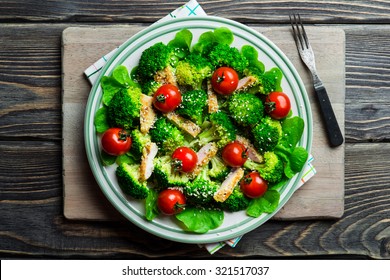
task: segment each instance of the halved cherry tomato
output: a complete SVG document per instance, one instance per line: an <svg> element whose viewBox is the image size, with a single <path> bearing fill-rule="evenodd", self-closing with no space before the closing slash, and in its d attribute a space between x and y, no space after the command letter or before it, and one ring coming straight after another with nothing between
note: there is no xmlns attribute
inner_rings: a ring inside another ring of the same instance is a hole
<svg viewBox="0 0 390 280"><path fill-rule="evenodd" d="M225 162L228 165L232 167L239 167L243 165L246 161L248 157L248 153L246 148L245 147L245 146L238 142L233 142L228 144L223 148L222 153L222 158Z"/></svg>
<svg viewBox="0 0 390 280"><path fill-rule="evenodd" d="M117 156L122 155L129 151L131 147L132 141L128 132L127 132L121 128L109 128L109 129L105 131L101 139L102 148L106 153L110 155Z"/></svg>
<svg viewBox="0 0 390 280"><path fill-rule="evenodd" d="M272 92L266 97L265 104L265 108L267 113L274 119L282 119L286 117L289 113L291 109L291 105L289 97L285 93L281 92Z"/></svg>
<svg viewBox="0 0 390 280"><path fill-rule="evenodd" d="M198 159L197 154L191 148L185 147L179 147L173 152L172 156L174 169L178 171L187 172L189 172L193 171L196 166Z"/></svg>
<svg viewBox="0 0 390 280"><path fill-rule="evenodd" d="M247 197L252 198L256 198L261 196L266 192L268 188L268 184L267 181L262 178L258 172L254 171L245 176L241 181L240 183L240 187L242 191Z"/></svg>
<svg viewBox="0 0 390 280"><path fill-rule="evenodd" d="M221 67L217 69L216 69L213 74L211 79L211 83L214 90L218 93L224 95L228 95L232 93L236 90L238 84L239 78L237 72L233 69L229 67Z"/></svg>
<svg viewBox="0 0 390 280"><path fill-rule="evenodd" d="M156 108L160 111L164 113L167 113L172 111L176 109L180 104L182 100L182 98L180 90L175 86L171 84L165 84L160 87L155 93L153 97L153 103L155 107Z"/></svg>
<svg viewBox="0 0 390 280"><path fill-rule="evenodd" d="M182 211L183 210L186 203L186 199L183 193L180 191L176 189L165 189L159 193L157 200L157 205L159 209L163 214L168 215L173 215L178 213Z"/></svg>

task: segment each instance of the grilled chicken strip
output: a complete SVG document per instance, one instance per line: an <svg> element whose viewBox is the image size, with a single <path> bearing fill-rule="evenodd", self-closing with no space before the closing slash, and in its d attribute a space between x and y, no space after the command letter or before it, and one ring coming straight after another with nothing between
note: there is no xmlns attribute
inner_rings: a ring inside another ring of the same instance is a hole
<svg viewBox="0 0 390 280"><path fill-rule="evenodd" d="M211 82L209 79L207 82L207 86L208 104L208 112L211 113L217 112L219 109L217 94L215 92L212 87Z"/></svg>
<svg viewBox="0 0 390 280"><path fill-rule="evenodd" d="M247 150L248 154L248 156L251 160L255 162L262 163L264 160L262 155L258 152L250 141L244 137L237 135L236 137L236 141L244 145Z"/></svg>
<svg viewBox="0 0 390 280"><path fill-rule="evenodd" d="M178 127L182 130L186 132L190 135L195 138L201 131L201 129L198 125L191 121L179 115L174 112L168 112L170 113L166 114L166 117L171 121Z"/></svg>
<svg viewBox="0 0 390 280"><path fill-rule="evenodd" d="M141 181L145 181L151 177L154 168L154 164L153 161L156 156L158 151L158 147L155 143L151 142L145 146L143 150L143 153L141 158L140 173L140 179Z"/></svg>
<svg viewBox="0 0 390 280"><path fill-rule="evenodd" d="M233 191L233 190L240 181L244 175L244 170L241 168L234 168L229 174L221 185L221 186L214 195L214 199L218 202L223 202L230 196Z"/></svg>
<svg viewBox="0 0 390 280"><path fill-rule="evenodd" d="M153 108L153 97L145 95L146 94L141 94L141 100L140 121L140 130L143 134L147 134L154 123L156 119L156 114Z"/></svg>

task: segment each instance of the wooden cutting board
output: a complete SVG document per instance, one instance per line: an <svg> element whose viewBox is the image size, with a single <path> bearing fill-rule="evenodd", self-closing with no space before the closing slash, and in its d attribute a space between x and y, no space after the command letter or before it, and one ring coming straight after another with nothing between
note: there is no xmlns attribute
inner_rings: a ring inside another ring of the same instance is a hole
<svg viewBox="0 0 390 280"><path fill-rule="evenodd" d="M91 86L82 72L102 56L115 48L144 27L139 26L127 25L121 26L87 27L71 27L64 30L62 44L62 71L63 81L62 85L63 137L63 172L64 194L64 216L69 219L90 220L115 220L123 218L119 214L104 196L94 179L88 164L84 147L83 131L84 111ZM304 81L312 106L314 124L312 153L317 174L296 191L290 200L274 218L283 220L306 219L339 218L344 214L344 145L337 148L330 148L327 142L323 125L320 118L311 83L311 76L304 66L299 57L292 37L290 28L286 27L254 28L273 41L287 56L292 62ZM343 30L335 28L315 27L308 27L307 32L316 56L316 61L319 74L325 84L342 131L344 131L345 66L345 35Z"/></svg>

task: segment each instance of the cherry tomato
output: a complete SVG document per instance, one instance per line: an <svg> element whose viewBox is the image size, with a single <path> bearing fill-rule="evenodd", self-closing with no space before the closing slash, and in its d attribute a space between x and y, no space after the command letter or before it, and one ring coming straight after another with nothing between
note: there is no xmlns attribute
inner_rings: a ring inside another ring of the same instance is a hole
<svg viewBox="0 0 390 280"><path fill-rule="evenodd" d="M268 188L268 184L267 181L262 178L258 172L253 171L245 176L241 181L240 183L240 187L242 191L247 197L252 198L256 198L261 196L266 192Z"/></svg>
<svg viewBox="0 0 390 280"><path fill-rule="evenodd" d="M214 90L218 93L224 95L228 95L232 93L236 90L238 83L239 80L237 72L233 69L228 67L221 67L214 71L211 79L211 83Z"/></svg>
<svg viewBox="0 0 390 280"><path fill-rule="evenodd" d="M289 114L291 107L290 99L289 98L285 93L281 92L271 92L266 98L265 103L266 111L272 118L277 119L282 119L286 117Z"/></svg>
<svg viewBox="0 0 390 280"><path fill-rule="evenodd" d="M186 172L190 172L193 171L197 164L198 158L196 153L191 148L185 147L179 147L173 152L172 156L174 169L178 171Z"/></svg>
<svg viewBox="0 0 390 280"><path fill-rule="evenodd" d="M174 189L165 189L159 193L157 200L157 204L159 209L163 214L168 215L173 215L178 213L182 211L184 208L186 201L186 199L184 195L181 191Z"/></svg>
<svg viewBox="0 0 390 280"><path fill-rule="evenodd" d="M106 153L110 155L117 156L125 154L126 152L130 150L132 143L132 141L130 137L128 132L127 132L121 128L109 128L109 129L105 131L101 139L102 148Z"/></svg>
<svg viewBox="0 0 390 280"><path fill-rule="evenodd" d="M225 162L228 165L232 167L239 167L243 165L246 161L248 157L248 153L246 148L245 147L245 146L238 142L233 142L228 144L223 148L222 153L222 158Z"/></svg>
<svg viewBox="0 0 390 280"><path fill-rule="evenodd" d="M180 90L175 86L171 84L165 84L160 87L155 93L153 97L153 103L155 107L156 108L160 111L164 113L167 113L172 111L176 109L180 104L182 100L182 98Z"/></svg>

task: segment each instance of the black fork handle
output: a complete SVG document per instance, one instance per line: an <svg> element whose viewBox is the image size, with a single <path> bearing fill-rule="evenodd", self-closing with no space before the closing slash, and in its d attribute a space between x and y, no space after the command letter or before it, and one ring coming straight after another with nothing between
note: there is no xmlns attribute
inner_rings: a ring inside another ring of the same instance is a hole
<svg viewBox="0 0 390 280"><path fill-rule="evenodd" d="M336 147L341 145L344 140L339 126L336 118L330 101L326 89L323 87L314 88L317 96L320 107L328 138L329 142L332 147Z"/></svg>

